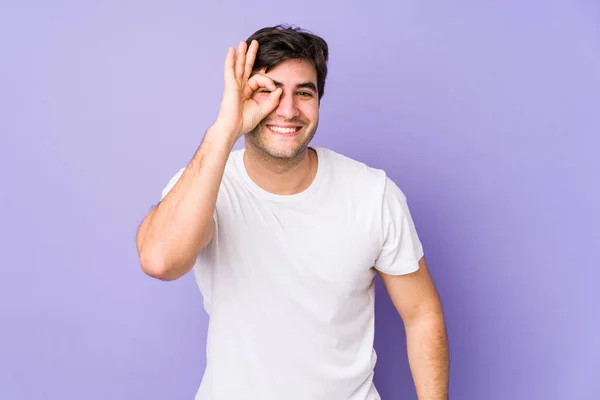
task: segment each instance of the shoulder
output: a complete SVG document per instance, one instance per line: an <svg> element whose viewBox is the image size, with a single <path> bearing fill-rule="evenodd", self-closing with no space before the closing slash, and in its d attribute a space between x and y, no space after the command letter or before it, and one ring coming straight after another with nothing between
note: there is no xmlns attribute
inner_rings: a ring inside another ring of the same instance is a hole
<svg viewBox="0 0 600 400"><path fill-rule="evenodd" d="M361 190L381 193L384 191L388 178L386 172L382 169L373 167L362 161L357 160L345 155L330 149L320 147L316 150L324 157L333 180L353 187Z"/></svg>

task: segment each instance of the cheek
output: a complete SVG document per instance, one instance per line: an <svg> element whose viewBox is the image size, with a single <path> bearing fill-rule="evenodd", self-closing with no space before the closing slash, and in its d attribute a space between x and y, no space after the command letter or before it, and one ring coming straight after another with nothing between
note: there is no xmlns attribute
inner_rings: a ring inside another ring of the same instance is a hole
<svg viewBox="0 0 600 400"><path fill-rule="evenodd" d="M318 106L314 106L313 104L307 104L303 106L305 107L301 107L300 110L303 116L308 120L312 122L317 122L319 113Z"/></svg>

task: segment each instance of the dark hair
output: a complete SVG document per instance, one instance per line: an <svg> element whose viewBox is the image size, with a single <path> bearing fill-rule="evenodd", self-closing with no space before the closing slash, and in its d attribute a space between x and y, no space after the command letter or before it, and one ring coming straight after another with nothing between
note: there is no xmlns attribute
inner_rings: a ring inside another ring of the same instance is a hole
<svg viewBox="0 0 600 400"><path fill-rule="evenodd" d="M248 45L254 40L258 41L259 47L253 68L253 73L263 69L267 72L281 63L289 59L303 59L312 63L316 70L318 96L319 102L324 93L327 70L327 65L329 53L328 46L325 40L318 36L308 31L287 25L278 25L276 26L263 28L257 31L249 37L246 41Z"/></svg>

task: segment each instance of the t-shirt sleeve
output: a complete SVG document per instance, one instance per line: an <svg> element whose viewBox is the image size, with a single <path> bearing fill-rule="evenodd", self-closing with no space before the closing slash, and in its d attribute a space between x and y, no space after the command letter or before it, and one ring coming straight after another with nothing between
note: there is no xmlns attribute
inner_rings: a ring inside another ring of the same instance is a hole
<svg viewBox="0 0 600 400"><path fill-rule="evenodd" d="M390 178L386 177L381 213L382 235L382 245L374 266L379 271L392 275L400 275L414 272L419 269L418 261L424 256L423 248L418 236L417 231L409 210L406 196Z"/></svg>

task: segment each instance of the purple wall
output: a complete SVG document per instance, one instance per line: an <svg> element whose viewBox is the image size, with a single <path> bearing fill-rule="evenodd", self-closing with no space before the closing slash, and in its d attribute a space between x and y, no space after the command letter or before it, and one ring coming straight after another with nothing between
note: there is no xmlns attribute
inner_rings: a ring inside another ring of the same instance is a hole
<svg viewBox="0 0 600 400"><path fill-rule="evenodd" d="M407 194L446 311L452 356L451 398L463 400L590 400L600 398L600 322L599 318L600 246L600 4L594 1L518 2L435 1L369 2L369 7L313 0L296 3L273 2L127 1L86 1L20 2L13 0L0 5L0 266L0 399L88 399L193 399L204 367L206 317L192 275L170 284L149 279L139 269L134 242L137 226L170 177L188 161L217 112L222 85L222 61L228 47L263 26L288 21L320 33L331 43L331 72L324 101L320 129L314 142L387 170ZM376 380L384 400L415 399L407 365L401 322L379 285L376 346L380 356Z"/></svg>

